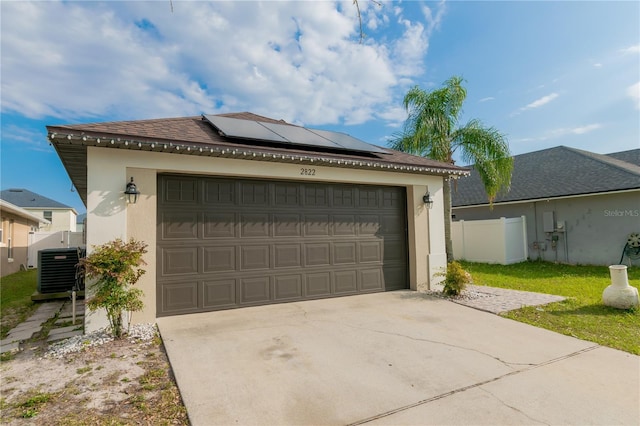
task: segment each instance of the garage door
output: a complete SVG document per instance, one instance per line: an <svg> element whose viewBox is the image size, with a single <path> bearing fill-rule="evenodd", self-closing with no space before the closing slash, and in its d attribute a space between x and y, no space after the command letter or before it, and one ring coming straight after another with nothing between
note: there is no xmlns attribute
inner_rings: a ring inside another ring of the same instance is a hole
<svg viewBox="0 0 640 426"><path fill-rule="evenodd" d="M157 277L157 315L161 316L226 309L247 306L393 290L407 288L406 193L404 188L396 187L217 178L192 176L160 175L158 184Z"/></svg>

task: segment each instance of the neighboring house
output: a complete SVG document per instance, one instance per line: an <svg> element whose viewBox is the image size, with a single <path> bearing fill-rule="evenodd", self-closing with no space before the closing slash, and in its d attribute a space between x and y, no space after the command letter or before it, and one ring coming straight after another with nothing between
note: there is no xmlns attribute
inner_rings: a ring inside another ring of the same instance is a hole
<svg viewBox="0 0 640 426"><path fill-rule="evenodd" d="M47 127L49 137L87 208L86 247L91 247L117 238L142 240L148 244L146 273L137 284L144 292L144 311L134 316L136 322L154 321L155 317L407 288L429 289L433 274L445 267L443 184L445 176L459 177L469 173L466 169L370 145L342 133L305 128L249 113ZM140 193L136 204L127 204L123 191L132 178ZM90 330L106 325L106 318L88 314L85 329ZM429 210L422 198L428 193L435 205Z"/></svg>
<svg viewBox="0 0 640 426"><path fill-rule="evenodd" d="M526 216L530 258L578 264L594 264L607 265L619 263L628 236L632 233L640 233L640 149L602 155L563 146L515 156L511 187L509 192L497 197L491 209L477 173L472 170L471 175L458 181L452 199L454 220L473 220L520 217Z"/></svg>
<svg viewBox="0 0 640 426"><path fill-rule="evenodd" d="M66 231L75 232L77 212L71 207L28 190L19 188L4 189L0 194L0 198L20 207L33 214L46 220L46 224L40 227L39 231L48 232L53 232Z"/></svg>
<svg viewBox="0 0 640 426"><path fill-rule="evenodd" d="M28 249L30 241L30 234L39 228L40 224L46 224L47 221L17 206L0 198L0 218L1 216L0 229L0 276L5 276L19 271L21 267L25 269L28 262Z"/></svg>
<svg viewBox="0 0 640 426"><path fill-rule="evenodd" d="M76 221L76 232L84 232L85 228L86 213L84 213L78 215Z"/></svg>

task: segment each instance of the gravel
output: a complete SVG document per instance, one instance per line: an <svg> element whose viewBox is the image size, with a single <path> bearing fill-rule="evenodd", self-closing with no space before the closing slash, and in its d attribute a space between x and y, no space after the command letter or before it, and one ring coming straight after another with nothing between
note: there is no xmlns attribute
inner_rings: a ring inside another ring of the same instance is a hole
<svg viewBox="0 0 640 426"><path fill-rule="evenodd" d="M437 297L459 301L467 301L495 297L495 295L489 293L478 291L468 288L462 291L459 295L455 296L451 296L445 295L442 291L442 286L433 286L436 288L434 290L428 291L426 293Z"/></svg>
<svg viewBox="0 0 640 426"><path fill-rule="evenodd" d="M79 352L89 347L99 346L114 340L107 328L103 328L94 332L73 337L50 345L43 357L50 358L62 358L66 355L72 353ZM129 332L123 337L133 343L149 343L157 334L157 328L155 323L148 323L144 324L135 324L131 326Z"/></svg>

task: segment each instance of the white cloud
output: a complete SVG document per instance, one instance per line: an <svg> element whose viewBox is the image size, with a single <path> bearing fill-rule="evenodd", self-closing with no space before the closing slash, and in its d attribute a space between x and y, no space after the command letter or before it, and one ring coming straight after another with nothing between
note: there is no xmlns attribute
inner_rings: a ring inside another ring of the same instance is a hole
<svg viewBox="0 0 640 426"><path fill-rule="evenodd" d="M640 109L640 81L632 85L627 88L627 94L633 101L635 105L636 109Z"/></svg>
<svg viewBox="0 0 640 426"><path fill-rule="evenodd" d="M640 53L640 44L636 44L638 45L633 45L623 49L620 49L620 52L624 54L635 54Z"/></svg>
<svg viewBox="0 0 640 426"><path fill-rule="evenodd" d="M533 109L538 108L550 102L555 99L559 96L557 93L552 93L550 94L542 97L530 103L521 109L524 109L522 110Z"/></svg>
<svg viewBox="0 0 640 426"><path fill-rule="evenodd" d="M495 97L486 97L481 99L477 102L481 103L489 101L495 100Z"/></svg>
<svg viewBox="0 0 640 426"><path fill-rule="evenodd" d="M603 66L602 63L594 63L592 64L594 68L601 68Z"/></svg>
<svg viewBox="0 0 640 426"><path fill-rule="evenodd" d="M425 25L402 18L402 8L396 4L384 3L380 7L361 4L370 31L363 44L359 43L359 27L355 8L350 3L318 2L173 2L173 13L164 2L3 2L2 55L2 112L16 112L33 119L48 116L65 119L108 116L118 119L135 119L245 110L308 125L339 123L363 123L375 117L386 116L391 104L399 103L393 93L410 85L423 73L430 32L441 23L445 8L443 3L438 4ZM394 33L385 32L385 38L376 39L375 28L392 26Z"/></svg>
<svg viewBox="0 0 640 426"><path fill-rule="evenodd" d="M586 124L588 125L581 126L562 128L553 129L546 132L541 136L535 137L529 137L517 139L514 139L514 142L524 142L545 141L550 139L554 139L570 135L583 135L602 128L605 127L599 123Z"/></svg>

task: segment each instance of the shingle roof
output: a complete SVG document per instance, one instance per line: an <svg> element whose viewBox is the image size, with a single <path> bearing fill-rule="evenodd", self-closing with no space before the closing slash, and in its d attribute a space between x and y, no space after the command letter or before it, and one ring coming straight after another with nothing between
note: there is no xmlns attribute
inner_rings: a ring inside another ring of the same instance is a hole
<svg viewBox="0 0 640 426"><path fill-rule="evenodd" d="M389 149L383 154L347 151L338 151L325 148L299 145L271 143L245 139L230 138L220 135L212 125L201 117L179 117L147 120L48 126L49 139L55 148L81 197L86 205L86 152L87 146L98 146L111 148L161 152L176 154L233 158L239 158L248 160L321 165L332 167L365 168L408 173L451 175L467 175L468 169L451 165ZM239 113L219 114L224 117L292 125L281 120L277 120L246 112Z"/></svg>
<svg viewBox="0 0 640 426"><path fill-rule="evenodd" d="M615 157L625 158L626 155L603 155L562 146L515 156L510 192L497 196L495 203L520 201L635 189L640 189L640 166L621 160ZM472 168L471 175L458 180L456 189L452 195L452 206L456 207L488 204L488 199L477 172Z"/></svg>
<svg viewBox="0 0 640 426"><path fill-rule="evenodd" d="M0 193L0 199L4 200L12 204L22 208L33 208L72 209L72 207L25 189L19 188L13 188L9 189L3 190Z"/></svg>
<svg viewBox="0 0 640 426"><path fill-rule="evenodd" d="M640 166L640 149L636 149L632 150L624 151L614 153L606 154L607 156L633 164Z"/></svg>

